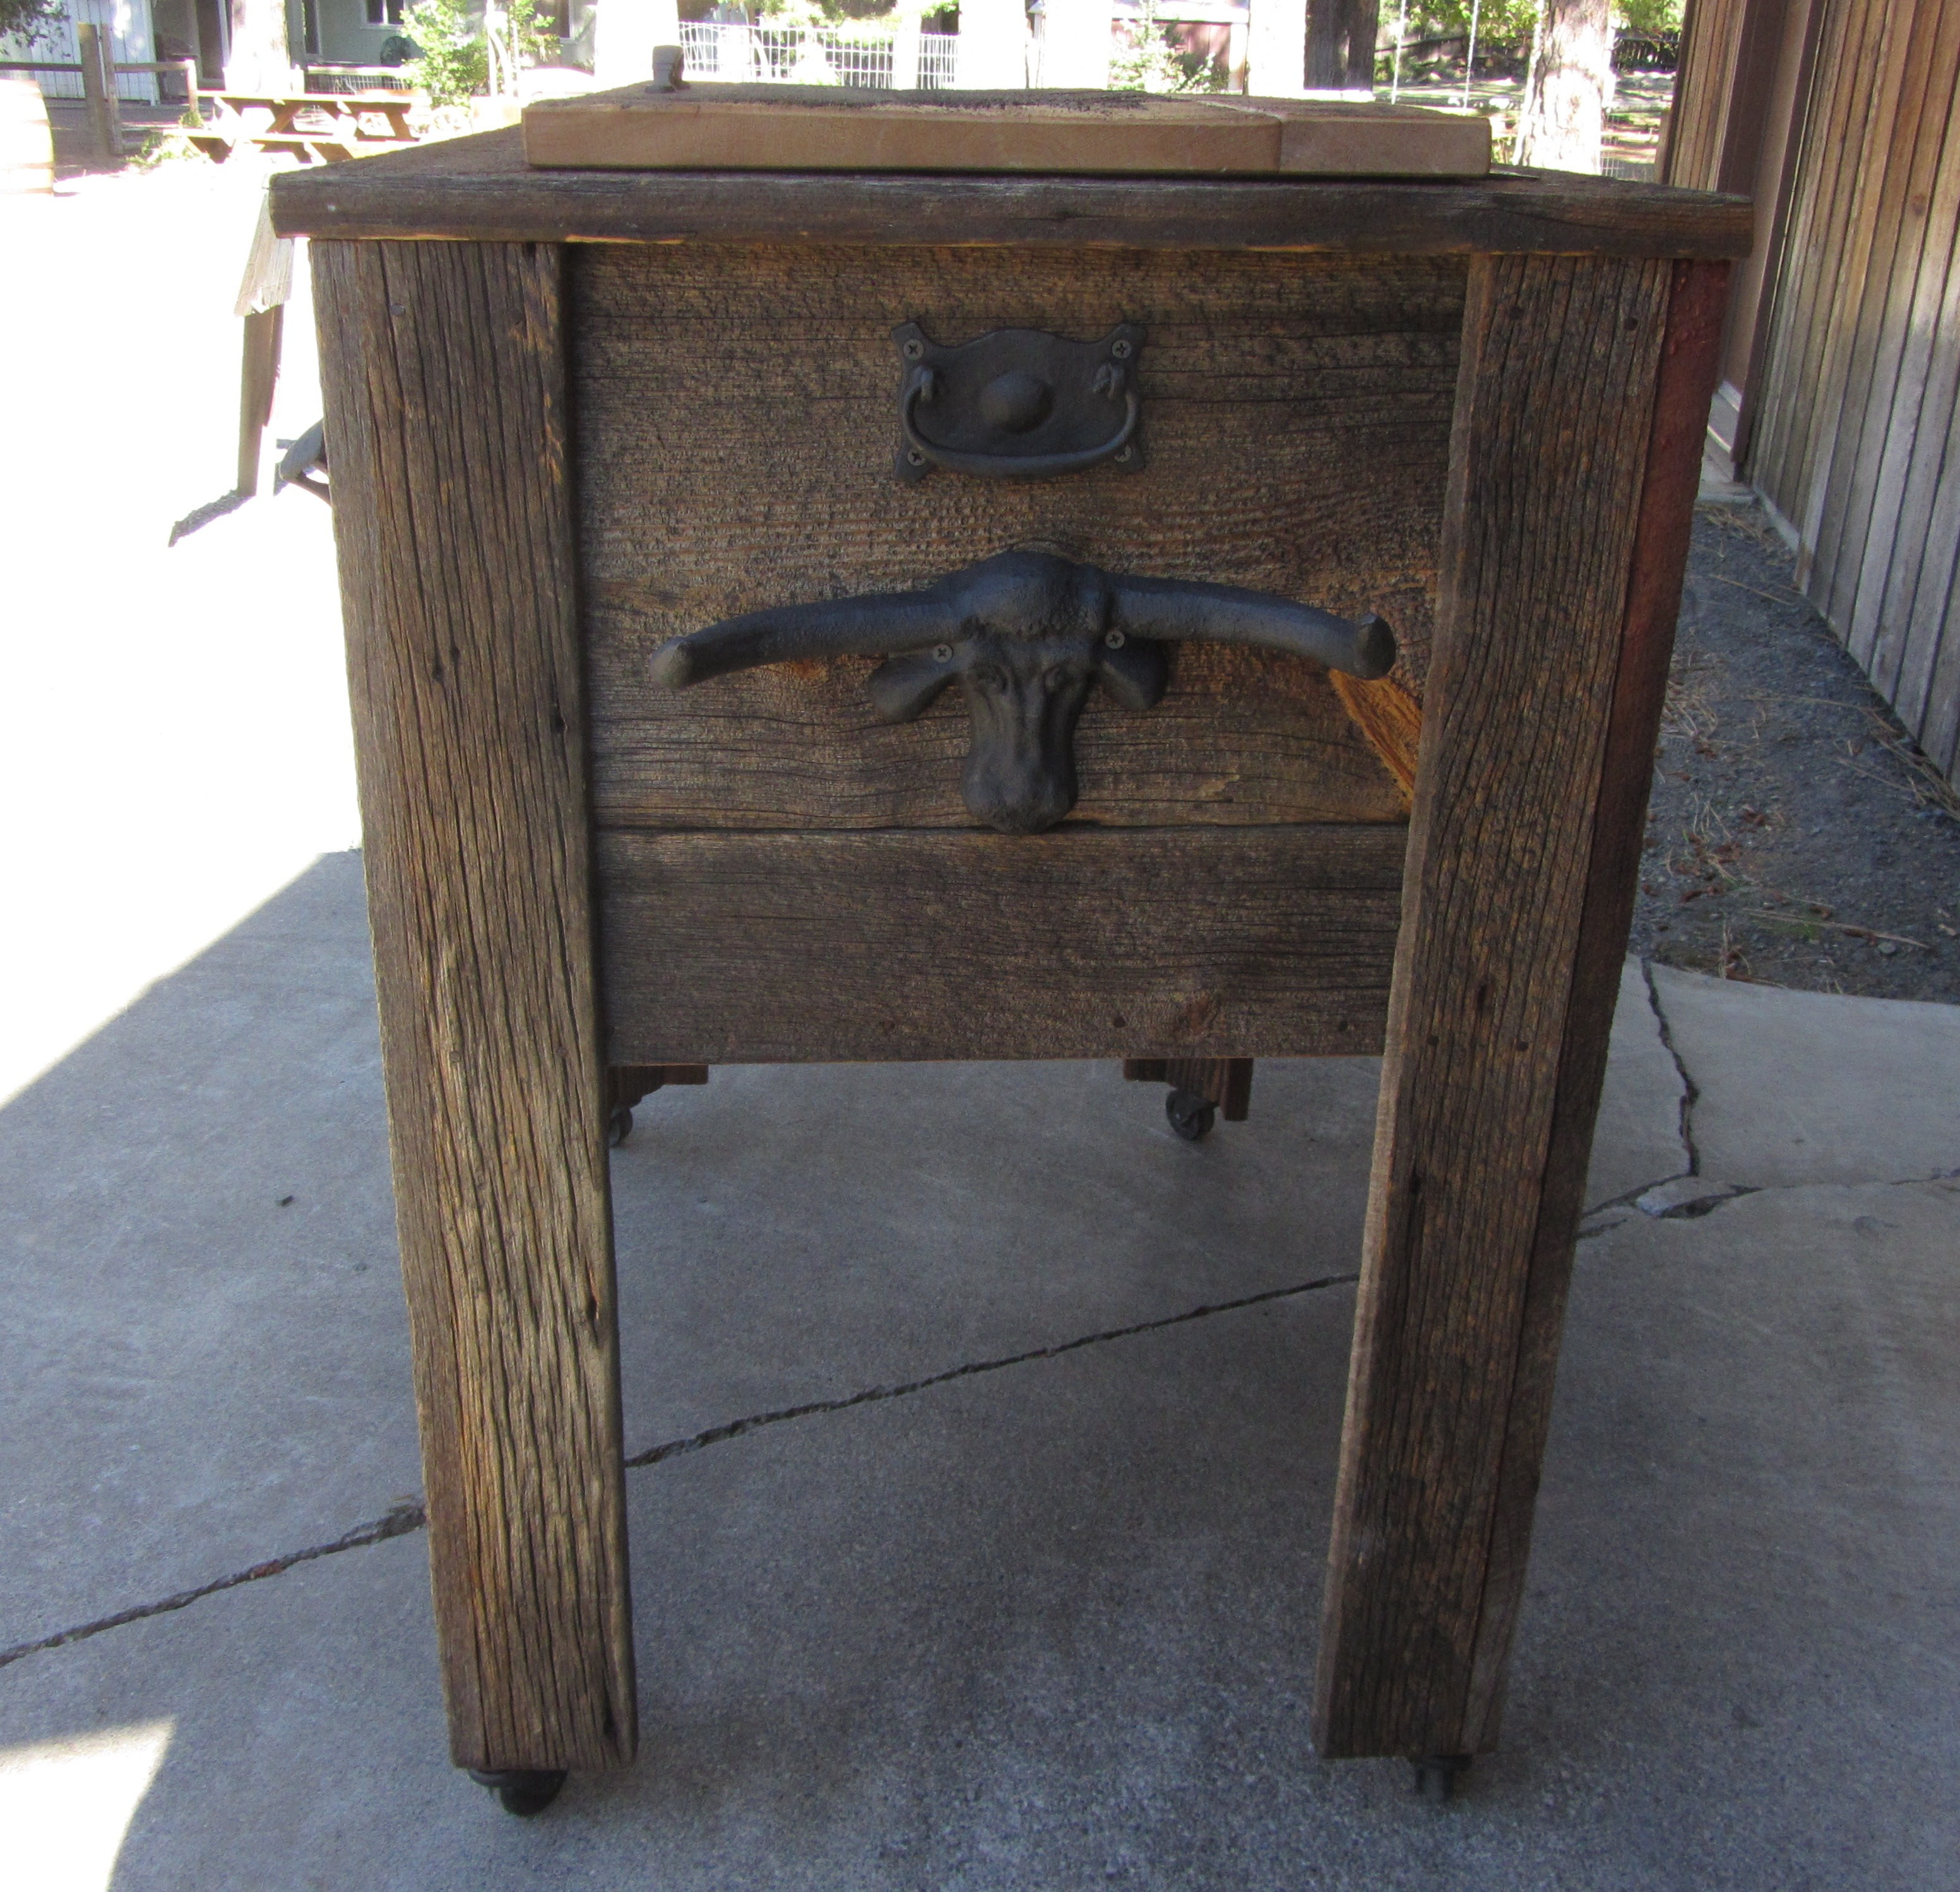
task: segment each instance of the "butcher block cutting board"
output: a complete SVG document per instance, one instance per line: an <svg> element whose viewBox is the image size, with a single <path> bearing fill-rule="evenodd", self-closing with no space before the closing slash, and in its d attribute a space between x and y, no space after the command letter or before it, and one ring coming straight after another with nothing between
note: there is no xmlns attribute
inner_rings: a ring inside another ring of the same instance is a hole
<svg viewBox="0 0 1960 1892"><path fill-rule="evenodd" d="M522 115L526 159L535 168L1198 174L1482 177L1490 169L1490 126L1481 117L1387 104L1211 95L1166 97L1139 93L899 91L797 85L689 84L670 91L646 86L530 104Z"/></svg>

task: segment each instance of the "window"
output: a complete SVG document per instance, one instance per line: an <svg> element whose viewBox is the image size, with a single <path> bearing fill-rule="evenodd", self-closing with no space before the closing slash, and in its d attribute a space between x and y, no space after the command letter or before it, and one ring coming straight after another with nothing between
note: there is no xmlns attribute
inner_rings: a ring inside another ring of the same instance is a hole
<svg viewBox="0 0 1960 1892"><path fill-rule="evenodd" d="M404 0L365 0L367 23L373 27L390 26L398 27L402 24Z"/></svg>

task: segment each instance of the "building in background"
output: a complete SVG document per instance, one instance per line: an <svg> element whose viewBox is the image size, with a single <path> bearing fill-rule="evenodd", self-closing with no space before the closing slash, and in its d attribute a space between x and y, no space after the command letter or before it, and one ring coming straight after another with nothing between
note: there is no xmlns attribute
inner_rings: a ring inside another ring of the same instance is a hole
<svg viewBox="0 0 1960 1892"><path fill-rule="evenodd" d="M61 62L79 62L75 27L85 24L100 27L110 43L112 60L138 64L168 58L198 57L196 40L186 43L182 52L156 51L159 29L167 36L173 21L153 21L151 0L66 0L61 14L44 25L31 46L0 38L0 57ZM159 98L156 75L122 73L116 77L118 95L131 103L155 103ZM46 98L80 100L83 95L80 74L44 72L36 75ZM202 0L203 4L215 9L222 0ZM167 10L171 0L160 0L159 11Z"/></svg>

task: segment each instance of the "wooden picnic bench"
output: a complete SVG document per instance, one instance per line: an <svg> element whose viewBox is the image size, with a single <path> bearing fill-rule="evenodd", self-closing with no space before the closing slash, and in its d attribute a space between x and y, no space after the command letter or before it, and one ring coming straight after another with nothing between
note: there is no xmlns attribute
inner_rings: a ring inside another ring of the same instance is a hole
<svg viewBox="0 0 1960 1892"><path fill-rule="evenodd" d="M415 100L411 93L252 93L227 91L202 95L203 100L218 108L218 122L186 132L189 142L216 162L224 162L240 142L265 151L291 151L304 162L338 162L355 156L357 148L390 148L416 142L408 120ZM326 127L301 126L302 118L329 120ZM262 126L250 122L259 113L266 115Z"/></svg>

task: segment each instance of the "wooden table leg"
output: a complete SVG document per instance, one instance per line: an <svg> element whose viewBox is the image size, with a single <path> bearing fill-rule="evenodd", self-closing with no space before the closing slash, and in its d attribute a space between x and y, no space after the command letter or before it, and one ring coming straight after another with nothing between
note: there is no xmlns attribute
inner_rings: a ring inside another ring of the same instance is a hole
<svg viewBox="0 0 1960 1892"><path fill-rule="evenodd" d="M1316 1738L1326 1756L1473 1754L1494 1746L1551 1404L1557 1347L1637 860L1726 288L1727 264L1496 255L1472 262L1452 449L1436 653L1425 714L1377 1132L1316 1698Z"/></svg>
<svg viewBox="0 0 1960 1892"><path fill-rule="evenodd" d="M601 1767L630 1760L636 1741L602 1061L595 1000L581 673L574 593L559 249L517 243L324 243L313 250L400 1239L412 1336L430 1525L432 1582L454 1760L491 1771Z"/></svg>

